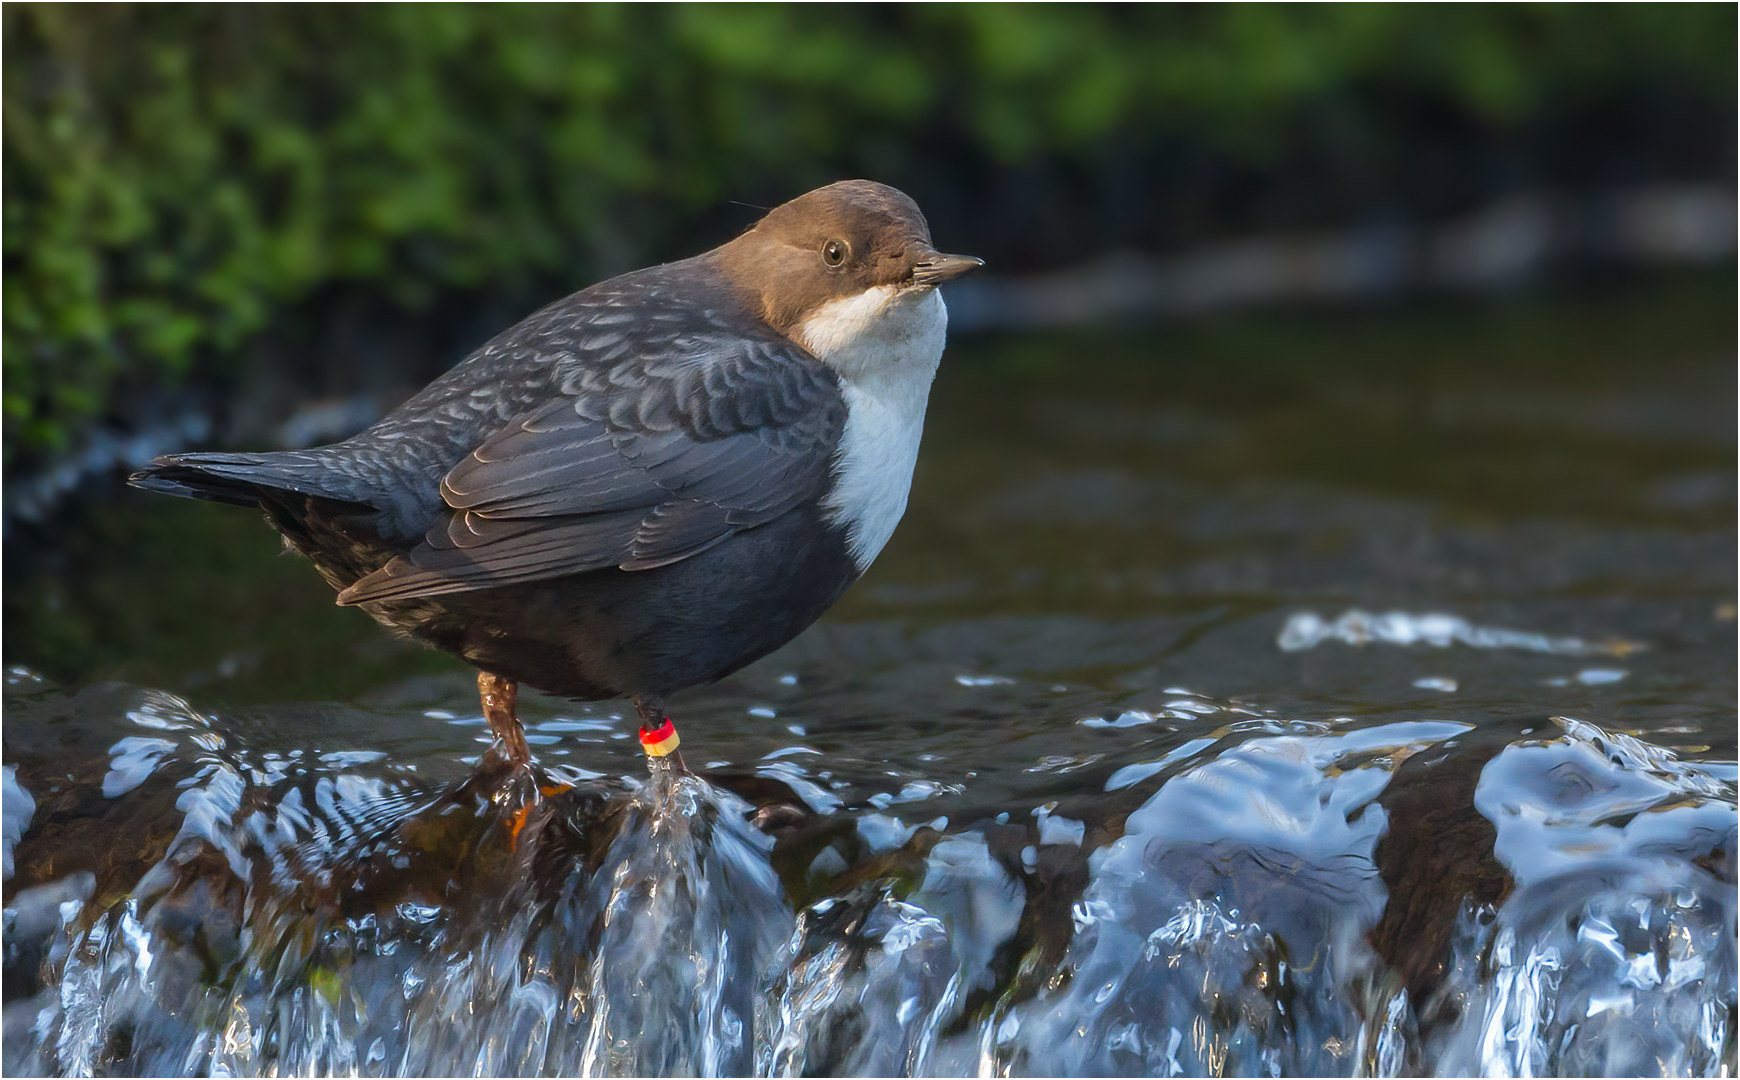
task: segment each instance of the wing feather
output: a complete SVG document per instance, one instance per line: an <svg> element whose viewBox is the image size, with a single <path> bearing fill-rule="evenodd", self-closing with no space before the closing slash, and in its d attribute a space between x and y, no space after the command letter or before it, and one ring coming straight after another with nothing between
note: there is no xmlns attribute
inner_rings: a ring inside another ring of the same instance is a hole
<svg viewBox="0 0 1740 1080"><path fill-rule="evenodd" d="M669 339L662 354L645 343L606 368L561 372L562 395L510 421L451 469L440 484L444 507L418 545L339 594L345 604L436 595L546 579L612 567L642 571L689 558L744 530L765 524L824 491L846 415L837 377L798 346L780 341L690 335Z"/></svg>

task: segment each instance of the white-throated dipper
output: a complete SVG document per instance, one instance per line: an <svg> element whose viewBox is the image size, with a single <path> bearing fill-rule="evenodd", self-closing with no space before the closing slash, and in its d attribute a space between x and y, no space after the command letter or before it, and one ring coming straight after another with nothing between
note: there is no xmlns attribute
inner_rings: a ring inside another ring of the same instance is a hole
<svg viewBox="0 0 1740 1080"><path fill-rule="evenodd" d="M131 478L136 487L258 508L339 592L337 601L474 665L496 749L516 766L530 760L514 707L517 683L580 700L632 697L641 721L642 742L655 765L676 748L675 730L662 711L669 693L721 678L779 647L817 619L871 565L904 511L931 383L944 347L946 312L936 286L982 265L977 258L937 253L919 207L899 190L867 180L836 182L778 207L733 241L699 256L622 275L553 303L500 334L371 428L343 442L311 450L262 454L198 453L161 457Z"/></svg>

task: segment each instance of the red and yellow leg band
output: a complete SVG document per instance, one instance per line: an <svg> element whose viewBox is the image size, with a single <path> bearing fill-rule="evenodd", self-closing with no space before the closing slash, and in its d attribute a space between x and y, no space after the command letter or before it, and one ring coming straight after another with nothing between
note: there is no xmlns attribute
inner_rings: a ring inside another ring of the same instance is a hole
<svg viewBox="0 0 1740 1080"><path fill-rule="evenodd" d="M673 723L668 717L656 728L649 729L643 726L640 730L639 736L646 754L651 757L665 757L678 749L680 742Z"/></svg>

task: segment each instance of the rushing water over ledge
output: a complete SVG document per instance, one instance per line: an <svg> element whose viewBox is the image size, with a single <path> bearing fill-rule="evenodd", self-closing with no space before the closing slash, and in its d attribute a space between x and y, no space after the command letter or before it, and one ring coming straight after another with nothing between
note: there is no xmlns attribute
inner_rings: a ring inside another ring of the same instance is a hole
<svg viewBox="0 0 1740 1080"><path fill-rule="evenodd" d="M1733 1058L1735 1010L1735 773L1576 721L1293 723L1206 698L1176 698L1177 731L1158 747L1132 744L1095 794L982 807L944 785L907 782L904 800L844 805L811 753L771 754L759 772L646 783L624 753L617 778L558 764L533 776L453 764L449 778L378 752L281 753L254 745L259 729L196 711L174 696L110 685L68 695L17 679L6 714L14 747L37 735L102 751L83 764L94 783L56 785L16 749L7 772L7 847L26 881L7 906L7 981L31 992L6 1007L7 1074L1097 1075L1720 1074ZM571 717L541 727L586 731L610 725ZM1122 716L1102 722L1102 737L1141 728Z"/></svg>

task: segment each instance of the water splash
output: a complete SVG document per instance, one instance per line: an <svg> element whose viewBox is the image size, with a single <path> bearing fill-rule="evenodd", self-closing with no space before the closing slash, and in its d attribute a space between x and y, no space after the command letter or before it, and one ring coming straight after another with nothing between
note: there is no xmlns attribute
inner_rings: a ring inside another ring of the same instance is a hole
<svg viewBox="0 0 1740 1080"><path fill-rule="evenodd" d="M41 1071L66 1074L430 1074L731 1075L749 1070L757 978L791 923L767 857L772 842L746 825L747 804L691 778L650 786L608 802L593 792L531 793L529 776L485 777L429 800L383 780L344 775L276 774L212 757L179 801L185 823L165 857L125 900L70 935L56 1003L38 1026Z"/></svg>
<svg viewBox="0 0 1740 1080"><path fill-rule="evenodd" d="M742 779L784 793L760 808L706 780L632 781L566 769L539 775L483 769L444 787L389 755L271 751L166 695L138 695L87 775L86 797L103 813L171 807L173 827L139 873L108 864L19 889L7 908L6 1071L39 1074L1089 1075L1718 1074L1731 1065L1735 1008L1734 783L1727 773L1577 720L1477 730L1468 723L1234 720L1247 709L1206 700L1205 734L1159 738L1097 767L1097 789L1059 798L1054 771L1032 773L1041 795L1002 808L971 805L971 789L903 773L898 809L921 826L881 813L868 780L846 788L812 755L786 756ZM1380 929L1421 897L1445 900L1442 932L1385 939ZM29 768L8 777L30 803L7 801L20 867L36 867ZM1474 855L1493 885L1485 892L1443 868ZM1382 847L1425 832L1438 848ZM1108 740L1157 725L1093 730Z"/></svg>
<svg viewBox="0 0 1740 1080"><path fill-rule="evenodd" d="M1443 648L1455 643L1479 649L1509 649L1558 655L1624 655L1643 647L1635 642L1589 642L1571 636L1553 636L1537 632L1474 625L1462 617L1439 613L1418 614L1396 611L1377 614L1352 608L1330 622L1310 611L1291 615L1276 638L1276 645L1284 651L1293 652L1309 649L1329 640L1359 646L1374 642L1401 645L1423 644Z"/></svg>
<svg viewBox="0 0 1740 1080"><path fill-rule="evenodd" d="M1663 750L1585 722L1565 720L1562 738L1508 746L1484 770L1474 802L1499 830L1494 852L1517 882L1483 947L1463 948L1448 992L1466 995L1468 1023L1448 1040L1438 1066L1442 1075L1719 1075L1731 1063L1736 988L1736 908L1733 881L1721 879L1707 853L1735 851L1736 823L1733 786Z"/></svg>

